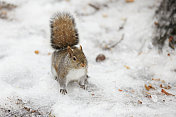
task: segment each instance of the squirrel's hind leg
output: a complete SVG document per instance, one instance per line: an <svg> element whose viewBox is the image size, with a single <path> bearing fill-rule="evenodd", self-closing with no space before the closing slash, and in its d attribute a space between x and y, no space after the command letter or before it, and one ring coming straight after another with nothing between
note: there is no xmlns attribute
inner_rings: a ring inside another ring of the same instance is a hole
<svg viewBox="0 0 176 117"><path fill-rule="evenodd" d="M66 79L59 79L58 82L59 80L60 88L60 93L65 94L63 95L67 94L67 90L66 89L67 84Z"/></svg>

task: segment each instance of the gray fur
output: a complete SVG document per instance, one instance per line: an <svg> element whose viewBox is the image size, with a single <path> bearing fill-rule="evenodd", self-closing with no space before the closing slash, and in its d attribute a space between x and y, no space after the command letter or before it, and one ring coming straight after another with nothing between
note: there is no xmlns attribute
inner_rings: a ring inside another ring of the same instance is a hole
<svg viewBox="0 0 176 117"><path fill-rule="evenodd" d="M86 71L83 76L79 78L80 79L76 81L78 81L80 86L81 86L81 88L85 89L86 86L85 86L87 82L86 83L87 79L87 61L82 50L77 49L79 48L74 47L73 52L73 54L73 56L72 55L71 58L69 54L67 50L68 49L59 51L54 51L52 55L52 64L51 69L52 67L52 72L57 81L59 82L60 86L60 91L62 94L66 94L67 92L66 88L67 88L68 83L70 82L67 78L68 73L72 70L75 70L83 68ZM73 57L74 56L76 56L78 61L74 62L73 59L72 61ZM85 65L85 67L81 67L80 64L80 63L84 63ZM77 55L74 55L74 52L75 53L77 53Z"/></svg>

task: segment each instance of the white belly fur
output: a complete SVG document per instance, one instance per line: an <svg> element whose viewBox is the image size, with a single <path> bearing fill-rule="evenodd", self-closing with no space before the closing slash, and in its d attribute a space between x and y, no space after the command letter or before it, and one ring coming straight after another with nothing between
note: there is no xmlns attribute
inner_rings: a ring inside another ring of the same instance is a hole
<svg viewBox="0 0 176 117"><path fill-rule="evenodd" d="M78 80L85 75L86 69L84 68L80 69L74 69L69 71L66 77L67 77L67 82L75 80Z"/></svg>

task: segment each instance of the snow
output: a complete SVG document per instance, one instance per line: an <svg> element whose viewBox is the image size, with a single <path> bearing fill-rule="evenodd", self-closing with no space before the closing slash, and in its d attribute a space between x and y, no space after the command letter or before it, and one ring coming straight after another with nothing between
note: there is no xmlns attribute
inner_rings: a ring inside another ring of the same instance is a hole
<svg viewBox="0 0 176 117"><path fill-rule="evenodd" d="M171 89L163 89L176 96L176 81L175 77L176 55L174 51L165 46L162 53L159 53L157 49L152 44L152 38L154 27L154 13L161 0L136 0L131 3L126 3L125 0L84 0L84 2L80 0L30 0L12 1L8 0L7 2L17 5L17 8L9 12L9 20L0 19L0 52L0 102L0 116L13 116L2 109L9 109L18 115L22 115L21 113L31 114L26 111L23 107L29 107L43 114L39 116L74 117L115 117L132 116L136 117L141 116L172 117L176 117L176 100L175 96L168 96L161 92L160 84L167 86L171 86ZM87 90L80 89L77 83L71 83L68 87L68 95L63 95L59 93L59 84L52 77L50 69L51 67L51 54L54 50L50 46L50 35L49 20L57 11L70 11L76 18L77 27L80 35L80 43L88 60L88 66L89 84ZM117 46L109 50L103 50L103 45L118 42L124 33L124 38ZM102 52L106 57L105 61L99 63L95 61L96 56ZM155 89L147 91L143 85L147 85L151 84ZM98 5L100 9L97 11L88 3ZM124 28L119 30L119 28L124 23ZM36 49L39 53L35 54ZM158 80L151 80L153 79L160 79ZM16 103L18 100L20 103ZM141 100L142 104L139 103ZM37 116L33 114L32 116Z"/></svg>

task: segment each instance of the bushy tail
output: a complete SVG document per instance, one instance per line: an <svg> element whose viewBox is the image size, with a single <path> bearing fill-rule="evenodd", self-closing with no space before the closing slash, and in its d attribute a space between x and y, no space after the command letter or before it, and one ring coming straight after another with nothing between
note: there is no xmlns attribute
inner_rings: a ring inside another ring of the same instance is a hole
<svg viewBox="0 0 176 117"><path fill-rule="evenodd" d="M76 28L76 26L73 16L68 13L60 13L56 14L53 18L52 17L50 22L51 32L51 46L55 49L64 49L68 47L66 46L73 46L78 44L79 43L78 32Z"/></svg>

